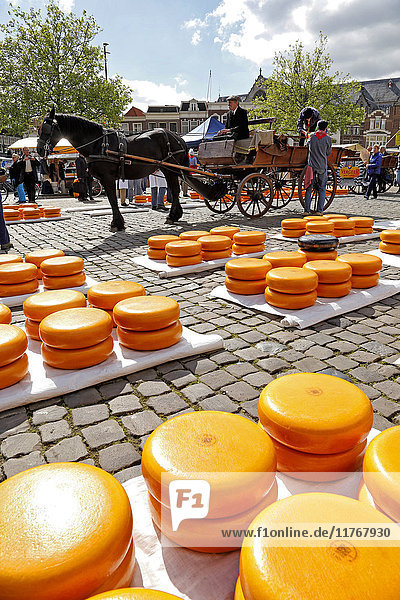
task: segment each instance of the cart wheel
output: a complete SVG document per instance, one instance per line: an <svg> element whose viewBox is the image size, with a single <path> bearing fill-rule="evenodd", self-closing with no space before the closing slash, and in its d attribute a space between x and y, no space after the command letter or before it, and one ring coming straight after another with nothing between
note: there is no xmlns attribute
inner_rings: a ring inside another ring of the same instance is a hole
<svg viewBox="0 0 400 600"><path fill-rule="evenodd" d="M326 210L331 204L335 196L337 187L337 178L336 173L333 167L328 163L328 179L326 189L326 196L324 205L323 210ZM305 203L304 199L305 195L304 181L307 167L304 167L299 180L298 190L298 194L301 205L305 208ZM318 197L318 190L314 187L312 191L311 198L311 205L310 207L311 211L317 211Z"/></svg>
<svg viewBox="0 0 400 600"><path fill-rule="evenodd" d="M271 180L267 175L260 173L252 173L244 178L239 185L237 193L236 200L239 209L242 214L252 219L261 217L266 214L271 207L274 196L274 189Z"/></svg>
<svg viewBox="0 0 400 600"><path fill-rule="evenodd" d="M386 192L394 185L395 177L394 169L390 167L382 169L383 173L382 172L383 178L383 183L382 190L383 188L383 193Z"/></svg>
<svg viewBox="0 0 400 600"><path fill-rule="evenodd" d="M225 195L216 199L210 199L205 196L203 196L206 206L213 212L221 214L229 212L235 204L236 200L236 191L237 187L235 182L229 181L227 184L227 191Z"/></svg>
<svg viewBox="0 0 400 600"><path fill-rule="evenodd" d="M92 187L92 193L93 197L99 197L103 190L100 181L95 178L93 178Z"/></svg>
<svg viewBox="0 0 400 600"><path fill-rule="evenodd" d="M360 195L365 195L367 188L367 186L361 183L356 183L356 185L354 186L349 187L349 192L353 194Z"/></svg>
<svg viewBox="0 0 400 600"><path fill-rule="evenodd" d="M273 183L275 194L271 208L275 210L283 208L292 200L298 180L295 172L279 168L268 173Z"/></svg>

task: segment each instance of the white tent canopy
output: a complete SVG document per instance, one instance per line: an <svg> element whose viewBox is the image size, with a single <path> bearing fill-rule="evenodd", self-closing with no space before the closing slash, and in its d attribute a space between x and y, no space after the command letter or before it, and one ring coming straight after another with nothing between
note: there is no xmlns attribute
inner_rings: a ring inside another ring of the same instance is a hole
<svg viewBox="0 0 400 600"><path fill-rule="evenodd" d="M9 149L14 150L20 150L26 147L30 149L35 149L36 151L38 137L29 137L27 138L23 138L15 142L9 146ZM57 144L53 150L53 152L76 152L75 148L63 137Z"/></svg>

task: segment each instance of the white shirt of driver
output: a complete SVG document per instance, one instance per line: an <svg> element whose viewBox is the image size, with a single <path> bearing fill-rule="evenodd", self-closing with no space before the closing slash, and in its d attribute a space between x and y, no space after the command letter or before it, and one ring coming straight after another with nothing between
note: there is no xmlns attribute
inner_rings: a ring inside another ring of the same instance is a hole
<svg viewBox="0 0 400 600"><path fill-rule="evenodd" d="M25 173L31 173L32 171L32 169L31 160L27 160L25 166Z"/></svg>

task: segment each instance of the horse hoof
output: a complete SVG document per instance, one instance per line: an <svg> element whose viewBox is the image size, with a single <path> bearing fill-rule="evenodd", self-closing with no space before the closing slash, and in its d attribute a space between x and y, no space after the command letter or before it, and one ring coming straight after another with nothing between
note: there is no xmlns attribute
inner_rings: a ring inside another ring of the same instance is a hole
<svg viewBox="0 0 400 600"><path fill-rule="evenodd" d="M168 217L167 219L166 217L165 224L174 224L175 220L174 222L171 218Z"/></svg>
<svg viewBox="0 0 400 600"><path fill-rule="evenodd" d="M118 231L118 228L115 226L110 226L110 232L114 232L113 233Z"/></svg>

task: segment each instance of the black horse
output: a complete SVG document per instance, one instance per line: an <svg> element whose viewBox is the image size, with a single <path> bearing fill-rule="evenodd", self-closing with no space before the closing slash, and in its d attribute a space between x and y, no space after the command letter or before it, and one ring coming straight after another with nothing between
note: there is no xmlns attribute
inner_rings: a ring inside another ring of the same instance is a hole
<svg viewBox="0 0 400 600"><path fill-rule="evenodd" d="M179 188L178 170L136 160L125 160L122 174L120 158L114 155L107 154L106 150L134 155L158 161L163 161L189 167L188 151L185 141L179 136L167 130L157 129L126 137L110 129L105 129L102 125L77 116L56 113L54 107L45 118L40 128L37 149L40 156L46 156L55 146L61 138L66 138L88 161L89 172L101 182L105 190L112 209L113 217L110 228L112 232L125 230L124 220L118 207L115 181L123 176L127 179L138 179L146 177L159 168L163 172L172 195L172 205L166 222L171 223L179 220L183 213L179 200Z"/></svg>

